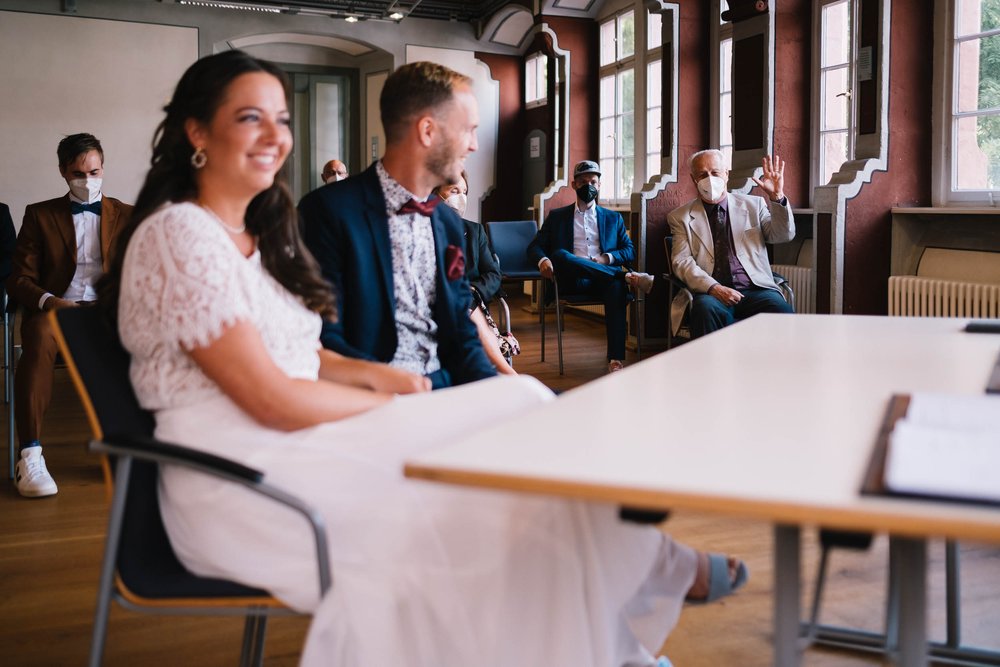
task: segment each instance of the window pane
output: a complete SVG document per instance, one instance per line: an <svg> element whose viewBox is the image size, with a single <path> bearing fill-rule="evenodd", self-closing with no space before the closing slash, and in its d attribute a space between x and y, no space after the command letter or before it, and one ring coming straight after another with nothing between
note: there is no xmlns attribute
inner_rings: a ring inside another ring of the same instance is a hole
<svg viewBox="0 0 1000 667"><path fill-rule="evenodd" d="M536 94L538 99L543 99L547 98L547 87L548 60L547 55L542 54L538 57L537 62L538 66L536 79L537 83L537 92Z"/></svg>
<svg viewBox="0 0 1000 667"><path fill-rule="evenodd" d="M646 176L648 180L661 173L661 155L658 153L654 153L647 156L647 165Z"/></svg>
<svg viewBox="0 0 1000 667"><path fill-rule="evenodd" d="M634 12L630 11L618 17L619 29L619 38L618 59L622 59L635 54L635 25Z"/></svg>
<svg viewBox="0 0 1000 667"><path fill-rule="evenodd" d="M724 156L724 164L728 166L732 164L732 158L733 148L731 144L729 145L723 145L719 147Z"/></svg>
<svg viewBox="0 0 1000 667"><path fill-rule="evenodd" d="M957 79L957 110L961 112L1000 107L1000 35L986 38L970 40L959 44L956 67Z"/></svg>
<svg viewBox="0 0 1000 667"><path fill-rule="evenodd" d="M617 109L619 113L626 112L632 112L634 109L635 96L634 85L635 78L633 69L629 69L618 73L618 90L619 96Z"/></svg>
<svg viewBox="0 0 1000 667"><path fill-rule="evenodd" d="M955 188L962 190L1000 189L1000 116L980 116L957 119L955 125Z"/></svg>
<svg viewBox="0 0 1000 667"><path fill-rule="evenodd" d="M537 89L536 72L535 59L531 57L526 64L526 70L525 74L526 78L525 87L525 94L526 102L534 102L537 98Z"/></svg>
<svg viewBox="0 0 1000 667"><path fill-rule="evenodd" d="M613 117L600 120L600 137L599 156L602 161L615 156L615 119Z"/></svg>
<svg viewBox="0 0 1000 667"><path fill-rule="evenodd" d="M634 158L629 157L617 161L619 169L618 174L618 186L616 196L619 199L624 199L629 197L632 191L632 185L634 177Z"/></svg>
<svg viewBox="0 0 1000 667"><path fill-rule="evenodd" d="M956 34L960 36L979 33L1000 27L1000 0L957 0Z"/></svg>
<svg viewBox="0 0 1000 667"><path fill-rule="evenodd" d="M821 67L828 67L848 62L850 50L850 32L851 24L848 0L825 6L822 11L822 36Z"/></svg>
<svg viewBox="0 0 1000 667"><path fill-rule="evenodd" d="M629 113L620 116L620 122L619 126L621 130L620 136L621 140L618 147L618 154L622 156L631 156L635 154L634 145L635 134L634 121L634 114Z"/></svg>
<svg viewBox="0 0 1000 667"><path fill-rule="evenodd" d="M662 44L662 15L658 13L648 12L647 31L648 36L647 43L647 48L652 49L659 48Z"/></svg>
<svg viewBox="0 0 1000 667"><path fill-rule="evenodd" d="M662 84L662 60L657 60L649 63L647 67L647 105L650 107L657 107L662 106L661 88Z"/></svg>
<svg viewBox="0 0 1000 667"><path fill-rule="evenodd" d="M612 158L607 159L601 158L600 165L602 173L601 180L605 192L603 197L609 198L614 196L615 173L615 160Z"/></svg>
<svg viewBox="0 0 1000 667"><path fill-rule="evenodd" d="M730 145L733 143L732 137L731 98L731 93L726 93L720 96L720 139L719 141L721 146Z"/></svg>
<svg viewBox="0 0 1000 667"><path fill-rule="evenodd" d="M600 63L602 66L612 63L616 60L615 41L615 20L612 19L600 25Z"/></svg>
<svg viewBox="0 0 1000 667"><path fill-rule="evenodd" d="M822 130L841 129L847 129L848 125L849 99L848 94L848 68L841 68L823 72L821 76L822 94L821 98L822 102Z"/></svg>
<svg viewBox="0 0 1000 667"><path fill-rule="evenodd" d="M729 92L732 84L732 39L727 39L720 42L720 92Z"/></svg>
<svg viewBox="0 0 1000 667"><path fill-rule="evenodd" d="M847 131L824 134L821 143L821 164L823 171L821 178L823 184L829 183L831 176L839 170L841 166L847 159Z"/></svg>
<svg viewBox="0 0 1000 667"><path fill-rule="evenodd" d="M600 89L600 117L604 118L615 115L615 75L601 78Z"/></svg>
<svg viewBox="0 0 1000 667"><path fill-rule="evenodd" d="M661 127L661 109L658 107L648 109L647 116L646 151L651 152L659 153L661 149L662 132Z"/></svg>

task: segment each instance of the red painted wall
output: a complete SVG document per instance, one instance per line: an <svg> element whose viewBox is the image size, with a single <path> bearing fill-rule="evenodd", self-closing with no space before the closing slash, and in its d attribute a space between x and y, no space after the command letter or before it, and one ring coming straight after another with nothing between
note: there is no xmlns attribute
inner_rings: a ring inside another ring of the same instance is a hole
<svg viewBox="0 0 1000 667"><path fill-rule="evenodd" d="M525 132L522 116L523 109L524 71L523 59L518 56L509 56L477 52L476 57L490 68L493 79L499 83L498 135L495 173L496 177L495 189L482 203L480 221L523 219L523 214L520 208L522 183L520 170L513 167L520 163Z"/></svg>
<svg viewBox="0 0 1000 667"><path fill-rule="evenodd" d="M896 3L892 5L890 50L890 78L888 171L874 175L871 183L866 184L857 197L847 202L844 272L844 312L855 314L887 314L887 284L890 262L891 220L890 209L894 206L930 206L931 164L933 36L933 3Z"/></svg>

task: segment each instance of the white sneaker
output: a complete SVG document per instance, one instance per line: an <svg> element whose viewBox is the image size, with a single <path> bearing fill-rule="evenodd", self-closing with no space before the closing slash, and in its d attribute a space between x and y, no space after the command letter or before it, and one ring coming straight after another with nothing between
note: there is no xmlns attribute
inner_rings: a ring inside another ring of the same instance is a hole
<svg viewBox="0 0 1000 667"><path fill-rule="evenodd" d="M626 282L631 286L636 287L647 294L652 290L654 283L654 276L646 273L638 272L631 272L626 275Z"/></svg>
<svg viewBox="0 0 1000 667"><path fill-rule="evenodd" d="M27 447L21 451L20 460L16 463L15 476L15 481L18 492L25 497L43 497L57 494L57 485L47 470L41 446Z"/></svg>

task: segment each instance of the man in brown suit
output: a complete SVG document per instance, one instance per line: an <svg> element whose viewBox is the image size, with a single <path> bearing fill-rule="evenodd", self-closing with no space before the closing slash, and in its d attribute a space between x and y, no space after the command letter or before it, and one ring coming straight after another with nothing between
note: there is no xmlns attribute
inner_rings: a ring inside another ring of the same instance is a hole
<svg viewBox="0 0 1000 667"><path fill-rule="evenodd" d="M54 361L58 349L45 312L58 308L85 305L96 300L96 282L110 264L110 254L117 234L125 225L133 207L101 194L104 155L100 142L90 134L75 134L62 139L57 150L60 172L71 190L64 196L27 206L15 250L12 272L6 283L8 293L24 313L21 329L22 354L16 370L14 386L15 414L21 449L14 479L20 494L27 497L49 496L57 493L57 486L46 468L40 441L41 423L51 398Z"/></svg>

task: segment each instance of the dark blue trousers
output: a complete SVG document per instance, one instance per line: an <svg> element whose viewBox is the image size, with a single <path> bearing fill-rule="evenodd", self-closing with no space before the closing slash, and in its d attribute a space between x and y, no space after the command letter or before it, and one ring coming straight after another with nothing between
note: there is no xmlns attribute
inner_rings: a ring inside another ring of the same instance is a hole
<svg viewBox="0 0 1000 667"><path fill-rule="evenodd" d="M624 361L627 326L626 313L629 297L628 287L624 280L625 274L620 267L603 265L585 258L578 257L565 250L559 250L550 255L559 284L560 297L583 296L603 303L605 311L605 320L607 336L607 357L609 361L613 359Z"/></svg>
<svg viewBox="0 0 1000 667"><path fill-rule="evenodd" d="M793 309L776 290L752 286L740 291L743 295L743 299L733 306L727 306L713 296L706 293L693 295L690 317L690 327L692 339L708 334L759 313L767 312L778 313L793 313Z"/></svg>

